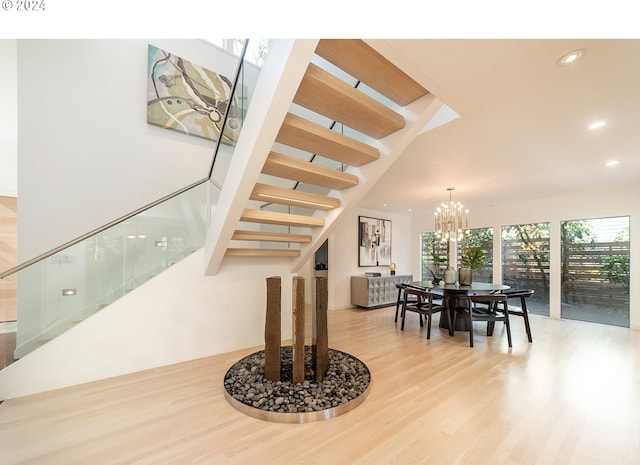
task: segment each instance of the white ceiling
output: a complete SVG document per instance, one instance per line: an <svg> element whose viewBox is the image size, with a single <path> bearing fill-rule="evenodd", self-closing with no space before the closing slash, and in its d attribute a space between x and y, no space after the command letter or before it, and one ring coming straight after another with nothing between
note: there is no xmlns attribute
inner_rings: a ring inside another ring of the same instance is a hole
<svg viewBox="0 0 640 465"><path fill-rule="evenodd" d="M452 198L463 202L468 209L561 194L637 183L640 177L640 40L550 40L443 39L439 40L367 40L410 74L459 115L455 120L419 136L358 206L365 208L404 214L432 215L437 205L448 199L447 186L456 187ZM584 57L571 66L559 67L555 62L566 53L578 48L587 49ZM608 125L596 130L588 130L586 125L597 120L606 120ZM612 167L603 166L608 160L619 160L619 165Z"/></svg>

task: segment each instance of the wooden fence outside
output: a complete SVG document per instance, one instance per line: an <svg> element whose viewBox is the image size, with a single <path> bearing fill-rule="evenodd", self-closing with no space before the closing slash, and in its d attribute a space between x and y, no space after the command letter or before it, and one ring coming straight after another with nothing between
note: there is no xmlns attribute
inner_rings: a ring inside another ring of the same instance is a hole
<svg viewBox="0 0 640 465"><path fill-rule="evenodd" d="M610 283L601 267L612 256L630 256L629 241L580 244L568 244L564 251L563 263L564 279L562 293L562 303L572 305L629 309L629 292L622 285ZM534 299L548 303L548 295L545 291L545 282L549 284L549 238L535 240L534 247L538 255L539 263L523 241L516 239L510 240L508 246L503 248L503 282L513 288L528 289L535 289ZM474 281L492 282L492 268L489 264L473 272ZM431 279L429 270L436 267L429 253L424 253L423 258L423 279ZM488 256L492 255L491 244L486 244L483 248Z"/></svg>
<svg viewBox="0 0 640 465"><path fill-rule="evenodd" d="M629 306L629 292L622 285L610 283L602 269L603 264L612 256L629 256L629 241L586 244L568 244L564 250L563 263L564 279L562 293L562 302L567 304L624 308ZM503 251L503 270L504 282L514 287L535 289L537 293L544 293L544 280L548 283L549 273L549 246L548 239L538 240L536 248L542 271L533 254L527 251L523 242L515 240L510 241L510 246Z"/></svg>

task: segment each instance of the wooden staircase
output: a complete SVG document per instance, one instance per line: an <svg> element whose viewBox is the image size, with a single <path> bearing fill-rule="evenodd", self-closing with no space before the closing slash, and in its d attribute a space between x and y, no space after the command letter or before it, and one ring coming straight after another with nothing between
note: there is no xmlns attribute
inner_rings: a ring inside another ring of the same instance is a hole
<svg viewBox="0 0 640 465"><path fill-rule="evenodd" d="M339 168L347 166L357 167L376 162L380 155L373 143L405 127L405 119L399 112L379 102L343 79L329 72L312 62L308 67L296 93L292 105L281 126L272 149L263 167L259 181L255 186L225 256L262 257L296 257L300 255L300 245L311 242L313 231L325 225L324 212L341 206L340 191L358 186L358 177ZM429 93L428 91L363 41L358 39L322 39L317 45L315 54L382 95L402 107ZM339 123L362 134L365 142L346 135L317 122L326 119ZM316 155L323 160L325 165L312 161ZM313 122L307 115L319 115Z"/></svg>

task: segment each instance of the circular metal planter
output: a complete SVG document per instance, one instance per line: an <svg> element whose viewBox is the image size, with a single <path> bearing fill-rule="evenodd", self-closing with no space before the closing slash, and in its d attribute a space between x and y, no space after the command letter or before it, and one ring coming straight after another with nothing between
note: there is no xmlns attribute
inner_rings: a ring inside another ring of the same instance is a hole
<svg viewBox="0 0 640 465"><path fill-rule="evenodd" d="M236 362L225 374L224 393L227 400L232 406L242 413L257 419L273 422L294 424L306 423L330 419L348 412L362 404L369 394L371 377L368 369L363 362L349 354L329 348L329 369L321 382L315 382L313 372L307 368L305 382L296 384L286 380L290 361L290 353L287 347L281 348L282 380L277 382L268 380L264 377L264 351L253 353ZM309 345L305 349L305 358L311 358L312 349Z"/></svg>

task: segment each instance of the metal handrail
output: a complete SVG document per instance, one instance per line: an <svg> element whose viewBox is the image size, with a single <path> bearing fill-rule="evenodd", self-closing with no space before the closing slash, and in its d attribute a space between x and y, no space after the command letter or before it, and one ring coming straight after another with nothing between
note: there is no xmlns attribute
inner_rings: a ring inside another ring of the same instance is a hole
<svg viewBox="0 0 640 465"><path fill-rule="evenodd" d="M151 203L104 225L80 236L70 241L27 261L1 273L0 274L0 279L3 279L51 256L59 252L85 240L133 217L143 212L208 181L208 177L203 179Z"/></svg>

